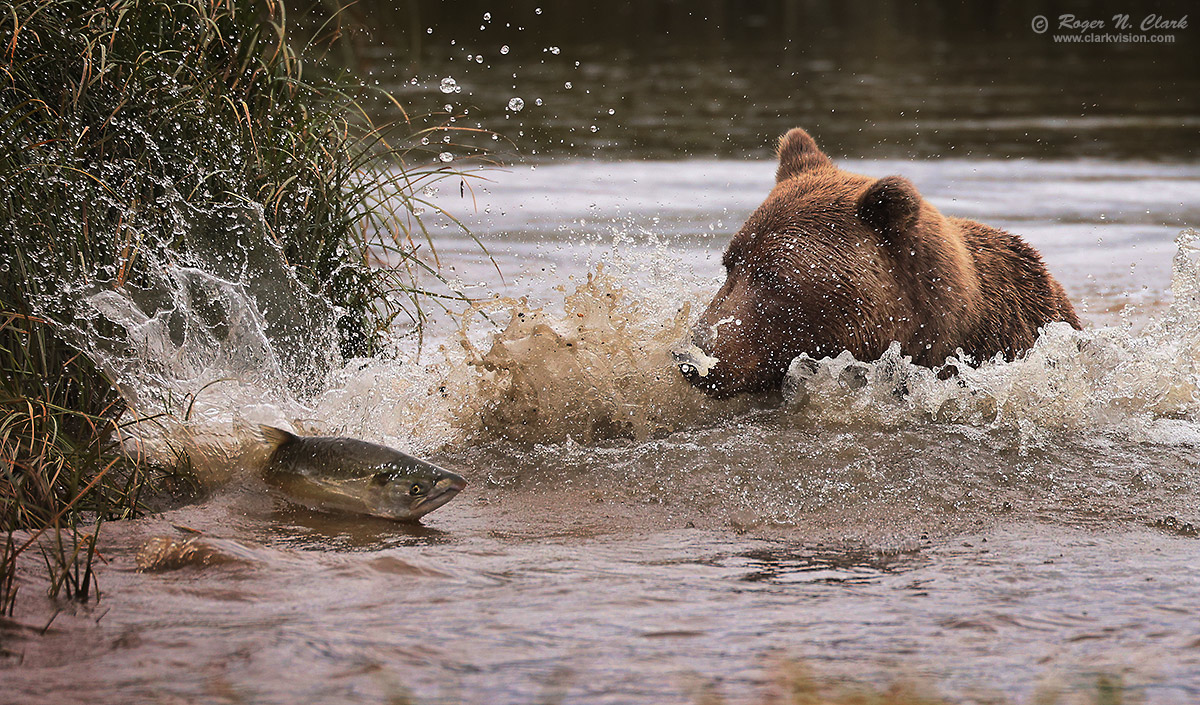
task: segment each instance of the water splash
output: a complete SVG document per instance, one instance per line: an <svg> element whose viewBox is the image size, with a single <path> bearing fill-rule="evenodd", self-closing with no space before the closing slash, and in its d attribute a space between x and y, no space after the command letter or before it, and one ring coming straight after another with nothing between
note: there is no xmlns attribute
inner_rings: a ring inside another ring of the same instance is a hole
<svg viewBox="0 0 1200 705"><path fill-rule="evenodd" d="M186 448L199 468L217 482L227 476L231 450L236 448L238 435L231 423L216 424L209 421L222 417L205 404L196 405L199 393L244 406L267 398L297 409L328 387L330 373L343 365L336 326L341 312L301 282L269 230L260 207L254 204L212 205L202 209L189 205L170 192L163 199L172 206L163 210L172 220L166 232L186 245L180 253L163 246L145 244L138 256L149 264L137 282L104 268L79 273L80 281L51 282L62 275L53 269L33 275L43 293L32 300L39 312L64 323L56 329L104 370L130 404L129 416L154 419L133 428L128 440L131 451L167 462L178 448ZM29 255L37 258L51 243L30 244ZM221 387L243 390L232 394Z"/></svg>
<svg viewBox="0 0 1200 705"><path fill-rule="evenodd" d="M223 482L239 453L257 442L252 429L259 423L290 423L303 432L343 434L376 440L416 453L499 440L527 446L568 443L595 444L626 437L642 443L680 431L729 423L765 402L747 397L719 403L687 386L671 360L670 349L687 336L693 307L703 303L709 283L690 280L661 247L637 261L637 248L617 237L608 266L595 265L584 279L560 288L562 302L497 298L460 313L456 331L418 352L398 345L389 355L337 364L312 393L298 393L279 328L286 328L281 312L262 310L253 290L273 278L243 262L232 269L172 268L174 304L151 316L133 293L95 292L85 298L97 317L123 333L101 353L108 365L125 369L123 387L143 415L163 410L162 399L173 396L177 423L165 427L162 440L196 447L213 483ZM1034 348L1015 362L950 359L941 371L915 366L893 346L879 361L861 362L846 354L829 360L796 359L785 383L786 404L775 411L790 424L884 428L949 426L985 433L1014 432L1022 448L1048 444L1065 433L1118 434L1136 442L1200 444L1200 246L1200 236L1190 230L1179 234L1172 286L1175 300L1166 313L1135 334L1129 326L1076 331L1063 324L1048 325ZM268 300L289 300L276 290Z"/></svg>
<svg viewBox="0 0 1200 705"><path fill-rule="evenodd" d="M1118 434L1131 440L1173 444L1197 444L1200 435L1200 235L1189 229L1177 236L1172 278L1174 299L1166 313L1137 334L1122 326L1075 330L1063 322L1047 325L1033 348L1013 363L997 359L976 363L952 356L938 371L914 365L895 344L876 362L860 362L847 353L818 361L803 355L792 363L784 386L793 412L814 421L894 427L922 423L947 423L1017 431L1023 443L1048 443L1058 432L1082 431Z"/></svg>
<svg viewBox="0 0 1200 705"><path fill-rule="evenodd" d="M691 307L687 303L670 316L623 286L601 266L565 298L563 314L556 315L521 300L501 300L488 307L508 311L509 323L484 350L462 335L469 363L479 377L476 389L480 430L514 440L544 443L572 440L589 443L621 436L641 440L706 421L717 413L747 406L743 403L717 403L685 383L670 355L670 348L688 332Z"/></svg>

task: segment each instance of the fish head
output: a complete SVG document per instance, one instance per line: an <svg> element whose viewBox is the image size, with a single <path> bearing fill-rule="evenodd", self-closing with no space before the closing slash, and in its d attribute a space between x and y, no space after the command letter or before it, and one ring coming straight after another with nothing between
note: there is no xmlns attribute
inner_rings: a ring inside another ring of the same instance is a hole
<svg viewBox="0 0 1200 705"><path fill-rule="evenodd" d="M365 501L372 513L401 520L415 520L449 502L468 484L462 476L429 463L413 458L386 464L370 478L369 487Z"/></svg>

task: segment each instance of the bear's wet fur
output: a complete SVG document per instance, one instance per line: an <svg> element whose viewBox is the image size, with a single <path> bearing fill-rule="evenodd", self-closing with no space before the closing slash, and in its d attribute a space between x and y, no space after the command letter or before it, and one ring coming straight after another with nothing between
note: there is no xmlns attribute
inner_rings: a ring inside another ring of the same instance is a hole
<svg viewBox="0 0 1200 705"><path fill-rule="evenodd" d="M795 128L779 139L777 181L771 193L732 239L723 257L727 279L695 326L692 342L708 362L698 366L681 357L681 369L691 382L717 396L779 388L790 361L802 353L818 358L849 350L858 360L876 360L894 339L915 363L936 368L959 349L978 362L1000 354L1011 360L1034 345L1040 326L1062 320L1079 329L1080 322L1061 285L1050 275L1036 250L1013 234L974 221L945 216L922 197L910 181L898 176L875 179L838 169L803 129Z"/></svg>

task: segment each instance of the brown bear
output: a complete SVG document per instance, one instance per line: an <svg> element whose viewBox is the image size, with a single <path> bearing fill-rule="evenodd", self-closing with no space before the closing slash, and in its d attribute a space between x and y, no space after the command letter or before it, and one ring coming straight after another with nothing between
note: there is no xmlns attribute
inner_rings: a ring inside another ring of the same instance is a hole
<svg viewBox="0 0 1200 705"><path fill-rule="evenodd" d="M675 354L682 374L695 385L718 397L778 388L792 360L803 352L817 359L849 350L858 360L876 360L894 340L918 364L936 368L959 349L978 362L1001 353L1010 360L1032 346L1042 325L1061 320L1078 329L1081 325L1061 285L1049 274L1037 251L1013 234L969 220L945 216L923 198L909 181L897 175L876 179L839 170L803 129L795 128L780 138L775 188L732 239L723 257L726 280L695 326L691 340Z"/></svg>

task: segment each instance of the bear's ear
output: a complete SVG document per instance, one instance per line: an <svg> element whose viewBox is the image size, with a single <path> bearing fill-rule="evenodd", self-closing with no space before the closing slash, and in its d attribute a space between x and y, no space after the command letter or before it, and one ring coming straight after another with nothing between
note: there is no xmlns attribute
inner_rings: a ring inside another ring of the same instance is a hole
<svg viewBox="0 0 1200 705"><path fill-rule="evenodd" d="M919 214L921 198L913 184L903 177L889 176L878 180L871 184L860 198L857 207L858 217L868 225L881 234L891 236L902 234L915 224Z"/></svg>
<svg viewBox="0 0 1200 705"><path fill-rule="evenodd" d="M812 137L804 130L800 128L793 128L780 138L777 152L779 161L776 176L777 183L803 172L823 166L829 166L833 164L816 144Z"/></svg>

